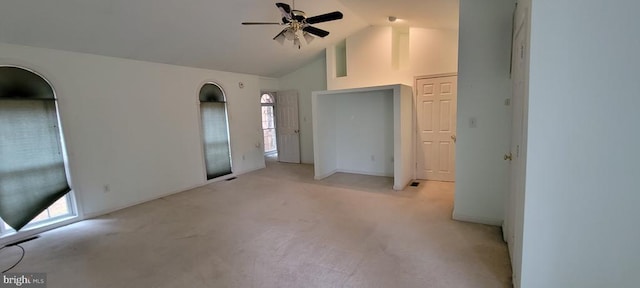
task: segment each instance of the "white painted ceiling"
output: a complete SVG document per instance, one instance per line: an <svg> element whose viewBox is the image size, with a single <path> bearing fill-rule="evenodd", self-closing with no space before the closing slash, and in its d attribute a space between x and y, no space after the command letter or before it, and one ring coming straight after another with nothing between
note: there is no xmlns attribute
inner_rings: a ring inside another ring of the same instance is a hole
<svg viewBox="0 0 640 288"><path fill-rule="evenodd" d="M357 11L358 15L360 16L371 25L389 25L388 17L393 16L399 19L397 25L406 25L414 27L442 29L458 29L459 17L459 0L399 0L395 1L391 0L340 0L345 6L353 11Z"/></svg>
<svg viewBox="0 0 640 288"><path fill-rule="evenodd" d="M252 0L83 0L58 0L52 1L30 0L0 0L0 42L72 51L217 70L276 77L283 75L303 65L323 53L326 47L369 25L388 25L384 21L389 14L408 21L411 26L435 28L457 28L458 0L402 0L396 1L374 0L296 0L296 9L305 11L308 17L338 10L344 13L344 19L313 25L331 32L326 38L316 40L298 50L289 41L284 47L271 39L283 28L277 25L267 26L242 26L241 21L279 21L280 13L275 6L275 2L291 3L290 1Z"/></svg>

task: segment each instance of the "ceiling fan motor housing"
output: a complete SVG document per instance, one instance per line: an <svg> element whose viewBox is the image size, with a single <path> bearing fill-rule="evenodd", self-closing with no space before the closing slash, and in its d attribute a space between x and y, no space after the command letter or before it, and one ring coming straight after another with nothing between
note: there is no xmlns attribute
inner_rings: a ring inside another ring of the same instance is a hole
<svg viewBox="0 0 640 288"><path fill-rule="evenodd" d="M291 15L293 20L300 22L304 21L306 19L306 15L303 11L297 10L291 10Z"/></svg>

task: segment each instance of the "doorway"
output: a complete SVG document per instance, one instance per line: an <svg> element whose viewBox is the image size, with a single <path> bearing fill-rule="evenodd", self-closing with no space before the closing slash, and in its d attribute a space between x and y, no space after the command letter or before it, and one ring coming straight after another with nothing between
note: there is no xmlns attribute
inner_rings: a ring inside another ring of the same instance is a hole
<svg viewBox="0 0 640 288"><path fill-rule="evenodd" d="M416 178L419 179L452 182L455 180L455 153L456 131L457 97L457 76L453 74L416 77L416 126L417 132L416 155Z"/></svg>
<svg viewBox="0 0 640 288"><path fill-rule="evenodd" d="M261 98L261 104L262 126L264 141L264 154L267 159L277 159L278 153L276 130L275 107L275 100L274 93L262 93Z"/></svg>
<svg viewBox="0 0 640 288"><path fill-rule="evenodd" d="M277 104L275 111L276 117L278 158L277 156L278 162L293 163L300 163L301 158L300 153L300 139L299 116L298 112L299 108L298 99L298 90L287 90L285 91L278 91L276 96Z"/></svg>

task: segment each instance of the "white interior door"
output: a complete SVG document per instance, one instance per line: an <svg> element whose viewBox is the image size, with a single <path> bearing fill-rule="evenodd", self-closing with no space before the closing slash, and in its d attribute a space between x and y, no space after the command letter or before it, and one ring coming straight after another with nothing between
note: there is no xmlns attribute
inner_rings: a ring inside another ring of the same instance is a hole
<svg viewBox="0 0 640 288"><path fill-rule="evenodd" d="M513 278L515 284L520 274L522 245L524 206L524 192L526 149L527 110L528 86L528 60L527 42L528 24L526 20L526 11L516 11L515 31L512 54L512 79L513 91L511 100L512 110L511 144L510 149L505 156L505 161L510 161L510 177L509 192L507 197L505 221L503 225L503 237L508 242L510 254L513 265Z"/></svg>
<svg viewBox="0 0 640 288"><path fill-rule="evenodd" d="M298 107L298 92L294 90L290 90L286 91L281 91L276 93L276 128L278 148L278 161L290 163L300 163L300 141Z"/></svg>
<svg viewBox="0 0 640 288"><path fill-rule="evenodd" d="M456 129L457 95L457 76L447 76L449 77L425 78L417 79L416 83L417 137L417 178L421 179L453 182L455 178L455 151Z"/></svg>

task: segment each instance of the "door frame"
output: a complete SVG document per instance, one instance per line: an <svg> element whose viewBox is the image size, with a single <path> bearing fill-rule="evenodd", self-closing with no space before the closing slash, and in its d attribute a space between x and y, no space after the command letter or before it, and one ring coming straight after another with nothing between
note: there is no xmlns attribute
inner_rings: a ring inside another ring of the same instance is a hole
<svg viewBox="0 0 640 288"><path fill-rule="evenodd" d="M413 179L417 179L418 169L418 157L417 159L418 151L418 147L417 143L419 131L418 132L417 105L418 98L417 94L418 90L417 84L419 80L428 79L440 78L447 77L458 76L458 72L449 72L451 73L430 74L426 75L414 76L413 89L413 104L414 108L412 113L413 123L413 130L414 134L413 149L414 155L416 155L414 165L414 170ZM456 113L458 110L458 101L456 101ZM457 132L457 126L456 128L456 134ZM456 97L457 100L457 94Z"/></svg>

